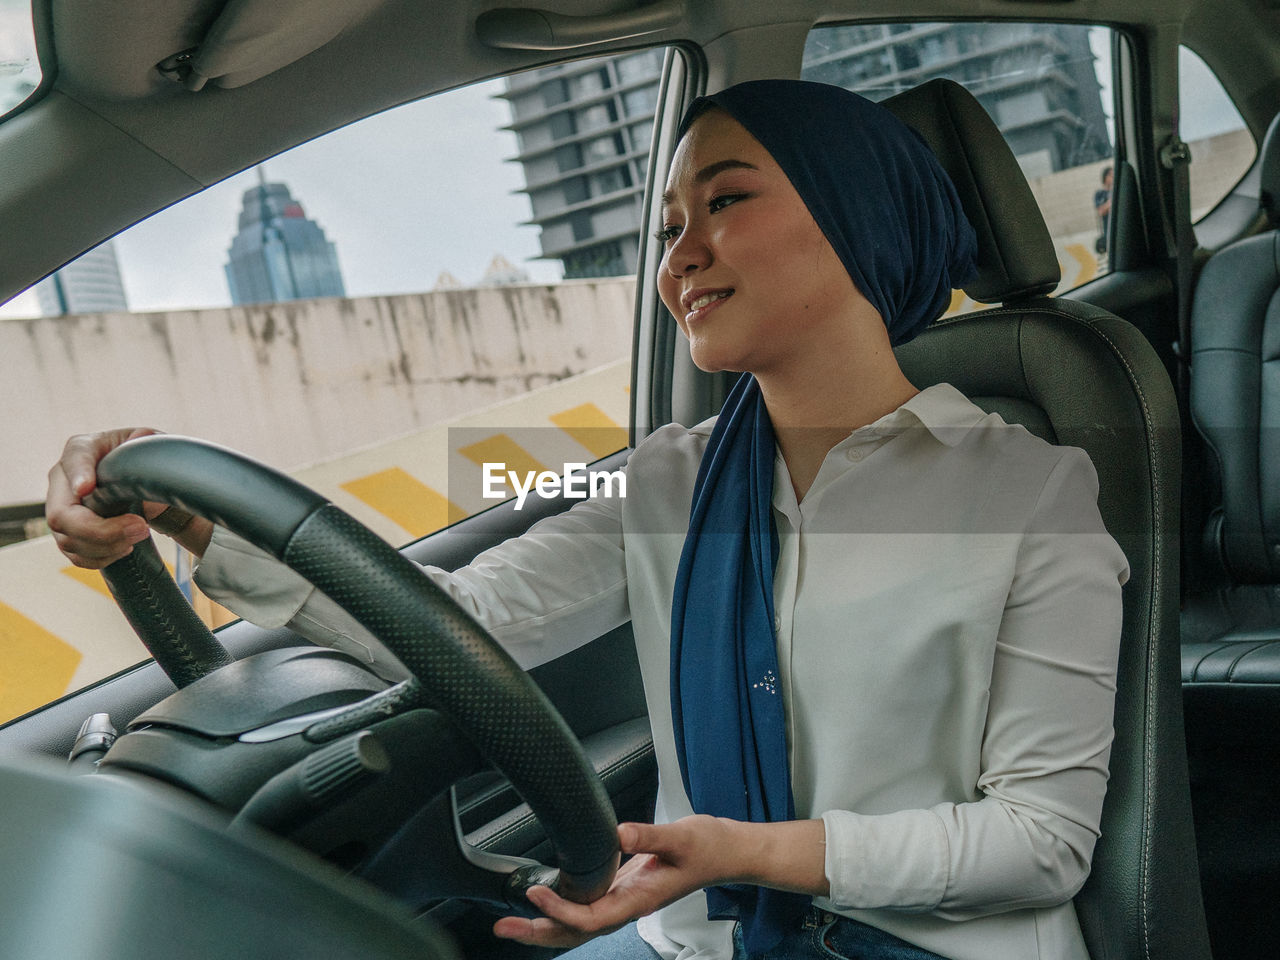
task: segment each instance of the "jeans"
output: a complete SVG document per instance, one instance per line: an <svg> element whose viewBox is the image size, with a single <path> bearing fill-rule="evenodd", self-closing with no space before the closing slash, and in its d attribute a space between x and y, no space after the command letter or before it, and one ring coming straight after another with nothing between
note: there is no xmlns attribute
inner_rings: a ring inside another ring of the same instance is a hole
<svg viewBox="0 0 1280 960"><path fill-rule="evenodd" d="M632 922L612 933L593 939L559 956L559 960L662 960L661 956L638 935L636 922Z"/></svg>
<svg viewBox="0 0 1280 960"><path fill-rule="evenodd" d="M889 933L856 920L836 915L811 907L797 929L787 934L778 945L764 953L747 955L743 945L740 927L735 927L734 942L735 947L734 960L808 960L815 957L824 960L945 960L936 954L908 943Z"/></svg>
<svg viewBox="0 0 1280 960"><path fill-rule="evenodd" d="M811 908L798 929L790 933L774 948L763 954L748 955L743 946L740 928L734 928L734 960L884 960L944 960L938 955L910 944L888 933L850 918L842 917ZM641 939L633 922L611 934L597 938L560 956L560 960L660 960L660 955Z"/></svg>

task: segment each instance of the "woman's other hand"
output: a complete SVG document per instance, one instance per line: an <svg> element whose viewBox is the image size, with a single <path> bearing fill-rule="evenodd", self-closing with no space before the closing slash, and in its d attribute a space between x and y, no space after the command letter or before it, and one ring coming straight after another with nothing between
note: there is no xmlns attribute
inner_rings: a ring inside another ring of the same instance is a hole
<svg viewBox="0 0 1280 960"><path fill-rule="evenodd" d="M609 932L701 888L717 882L718 865L717 846L728 843L729 822L709 816L691 816L667 825L624 823L618 829L620 846L624 855L633 855L620 869L605 896L590 904L579 904L563 899L547 887L531 887L527 897L545 916L537 918L503 917L495 923L494 934L530 944L567 948Z"/></svg>
<svg viewBox="0 0 1280 960"><path fill-rule="evenodd" d="M92 434L74 436L67 441L60 459L50 470L46 504L46 518L57 545L74 565L92 569L100 569L129 554L134 545L149 536L148 521L167 509L165 504L149 502L143 504L144 517L130 514L103 519L81 503L96 487L96 465L110 451L131 440L160 432L149 428L124 428ZM202 554L212 530L209 522L197 517L176 539L197 555Z"/></svg>
<svg viewBox="0 0 1280 960"><path fill-rule="evenodd" d="M625 823L618 826L621 851L630 856L603 897L588 905L565 900L546 887L530 888L528 898L545 916L537 918L505 917L495 922L495 935L541 946L570 947L610 932L698 890L726 883L749 883L825 895L828 887L824 871L824 826L820 820L762 824L741 822L704 815L695 815L662 825Z"/></svg>

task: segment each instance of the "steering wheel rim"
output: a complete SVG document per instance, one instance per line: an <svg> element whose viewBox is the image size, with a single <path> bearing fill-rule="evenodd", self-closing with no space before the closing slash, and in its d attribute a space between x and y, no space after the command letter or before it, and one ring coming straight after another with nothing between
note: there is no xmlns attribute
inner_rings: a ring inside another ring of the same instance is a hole
<svg viewBox="0 0 1280 960"><path fill-rule="evenodd" d="M117 513L142 500L171 503L223 526L279 559L339 604L398 657L429 696L432 706L449 716L472 742L511 782L540 820L557 854L560 875L552 881L561 895L583 903L596 899L608 889L620 859L615 820L608 795L577 740L550 701L485 630L410 561L345 512L294 479L225 447L175 435L157 435L136 439L113 450L97 466L97 489L85 503L102 514ZM221 645L206 649L215 670ZM147 560L146 550L130 565L130 569ZM172 594L181 595L166 575ZM358 712L368 700L349 708ZM529 882L548 882L544 875Z"/></svg>

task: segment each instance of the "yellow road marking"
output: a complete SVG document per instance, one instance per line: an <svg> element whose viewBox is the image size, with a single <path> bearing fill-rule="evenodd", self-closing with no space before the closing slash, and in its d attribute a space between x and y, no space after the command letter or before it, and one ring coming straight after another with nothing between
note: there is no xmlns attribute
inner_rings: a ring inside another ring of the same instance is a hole
<svg viewBox="0 0 1280 960"><path fill-rule="evenodd" d="M506 434L496 434L484 440L458 448L458 452L472 462L482 466L486 463L506 463L506 471L515 471L521 478L532 472L538 473L549 469Z"/></svg>
<svg viewBox="0 0 1280 960"><path fill-rule="evenodd" d="M596 404L588 402L550 416L552 421L597 458L601 458L625 447L628 439L627 430L616 423Z"/></svg>
<svg viewBox="0 0 1280 960"><path fill-rule="evenodd" d="M68 565L59 569L61 573L82 584L100 593L110 599L114 599L100 571ZM167 560L161 560L171 577L175 573L173 564Z"/></svg>
<svg viewBox="0 0 1280 960"><path fill-rule="evenodd" d="M424 536L466 517L467 512L399 467L394 467L341 484L342 488L416 537Z"/></svg>
<svg viewBox="0 0 1280 960"><path fill-rule="evenodd" d="M976 308L977 304L969 298L963 290L953 289L948 306L943 315L946 316L952 316L961 313L970 311Z"/></svg>
<svg viewBox="0 0 1280 960"><path fill-rule="evenodd" d="M237 615L211 600L193 584L193 592L191 605L203 622L212 629L238 619ZM70 565L60 568L60 572L79 583L92 589L110 599L114 599L100 571L85 569ZM172 577L174 572L172 564L167 560L163 562Z"/></svg>
<svg viewBox="0 0 1280 960"><path fill-rule="evenodd" d="M112 598L110 591L100 571L87 569L69 565L61 568L60 572L83 585L95 590L107 597Z"/></svg>
<svg viewBox="0 0 1280 960"><path fill-rule="evenodd" d="M1091 280L1096 276L1098 268L1098 261L1095 255L1079 242L1065 245L1064 251L1078 263L1080 268L1079 272L1074 279L1072 286L1078 286Z"/></svg>
<svg viewBox="0 0 1280 960"><path fill-rule="evenodd" d="M7 605L0 603L0 650L4 651L3 661L0 665L0 723L43 705L59 697L65 692L82 657L81 653L33 621Z"/></svg>

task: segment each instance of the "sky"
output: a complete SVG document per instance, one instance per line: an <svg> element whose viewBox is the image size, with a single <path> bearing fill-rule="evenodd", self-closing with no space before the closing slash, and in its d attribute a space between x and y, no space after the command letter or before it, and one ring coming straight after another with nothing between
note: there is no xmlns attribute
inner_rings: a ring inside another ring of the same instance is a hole
<svg viewBox="0 0 1280 960"><path fill-rule="evenodd" d="M494 255L501 255L528 272L532 281L554 282L562 276L559 261L531 261L539 252L538 227L518 225L532 216L519 165L506 160L518 151L514 134L497 129L511 120L507 102L494 98L502 83L494 80L394 109L351 125L264 163L267 180L286 183L297 201L335 245L349 297L431 290L443 270L465 285L479 281ZM230 299L223 269L245 191L257 184L256 168L241 173L146 220L114 238L129 304L136 311L229 305ZM30 292L0 307L0 316L35 316L40 312Z"/></svg>
<svg viewBox="0 0 1280 960"><path fill-rule="evenodd" d="M23 99L28 88L38 83L40 72L34 51L34 40L31 29L30 0L0 0L0 115L10 109Z"/></svg>
<svg viewBox="0 0 1280 960"><path fill-rule="evenodd" d="M1243 120L1215 77L1199 56L1182 46L1179 57L1181 100L1180 135L1188 142L1242 128Z"/></svg>
<svg viewBox="0 0 1280 960"><path fill-rule="evenodd" d="M537 227L518 225L531 215L520 165L506 160L518 151L514 135L498 128L511 120L506 102L493 98L502 86L497 80L386 111L266 162L267 179L286 183L305 211L335 244L348 295L361 296L430 290L443 270L465 285L479 280L493 255L501 255L529 272L531 281L553 282L561 276L559 263L529 259L539 254ZM258 182L253 169L233 177L135 226L115 239L129 303L137 311L228 305L230 301L223 268L245 190ZM1238 115L1198 57L1184 51L1180 65L1183 72L1183 137L1194 140L1240 126ZM30 77L30 37L17 28L26 20L26 0L0 0L0 104L5 82ZM28 292L0 307L0 317L39 315L34 295ZM1109 88L1105 31L1096 31L1100 78Z"/></svg>

